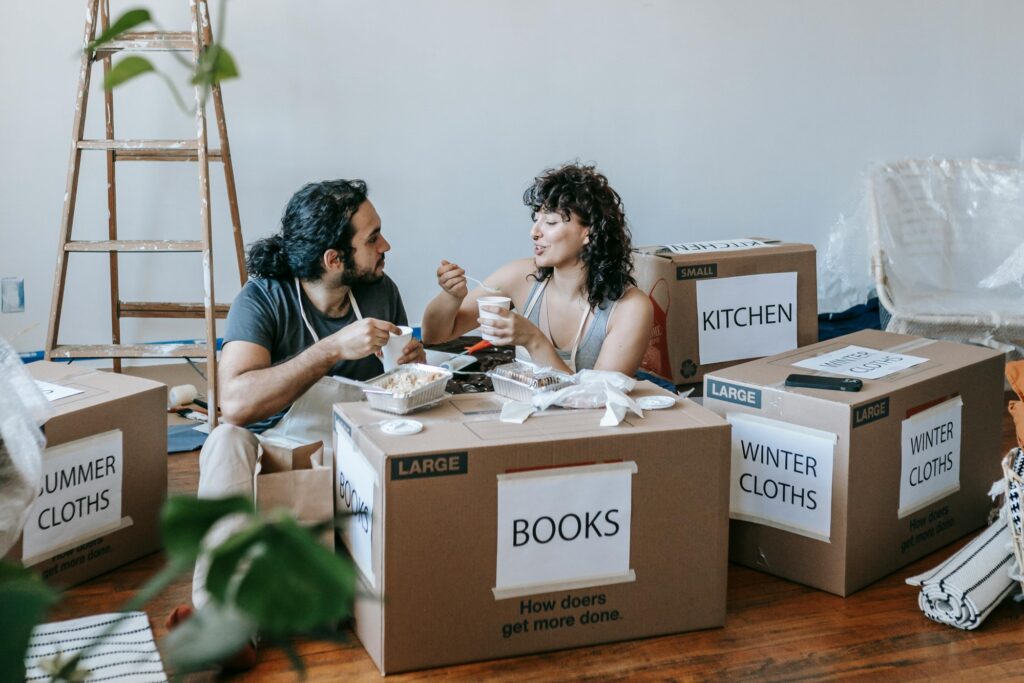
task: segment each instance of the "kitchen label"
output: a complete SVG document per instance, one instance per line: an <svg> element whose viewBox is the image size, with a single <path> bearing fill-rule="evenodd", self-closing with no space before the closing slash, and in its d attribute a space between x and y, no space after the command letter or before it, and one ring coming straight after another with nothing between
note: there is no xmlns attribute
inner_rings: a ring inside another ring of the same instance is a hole
<svg viewBox="0 0 1024 683"><path fill-rule="evenodd" d="M664 245L666 249L673 253L685 254L694 253L723 252L759 248L769 246L765 241L747 238L707 241Z"/></svg>
<svg viewBox="0 0 1024 683"><path fill-rule="evenodd" d="M797 272L788 272L734 277L696 281L699 364L707 364L761 357L788 351L797 347Z"/></svg>

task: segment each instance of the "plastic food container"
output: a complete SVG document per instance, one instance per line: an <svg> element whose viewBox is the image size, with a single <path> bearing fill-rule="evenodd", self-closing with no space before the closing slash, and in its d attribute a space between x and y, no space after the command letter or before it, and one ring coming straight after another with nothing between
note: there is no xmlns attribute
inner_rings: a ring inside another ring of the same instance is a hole
<svg viewBox="0 0 1024 683"><path fill-rule="evenodd" d="M571 375L549 369L541 369L531 363L518 361L496 367L488 374L491 379L495 392L503 396L520 401L531 402L534 396L541 393L559 390L575 383L574 379Z"/></svg>
<svg viewBox="0 0 1024 683"><path fill-rule="evenodd" d="M375 409L401 415L409 413L440 400L445 397L445 386L452 376L451 372L440 368L423 364L408 364L399 366L388 372L367 382L383 391L366 391L365 395L371 407Z"/></svg>

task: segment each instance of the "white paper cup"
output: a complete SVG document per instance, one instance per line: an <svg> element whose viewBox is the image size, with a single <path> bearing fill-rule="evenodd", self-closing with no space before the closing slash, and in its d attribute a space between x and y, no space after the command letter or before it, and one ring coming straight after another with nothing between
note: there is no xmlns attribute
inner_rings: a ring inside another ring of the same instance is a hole
<svg viewBox="0 0 1024 683"><path fill-rule="evenodd" d="M510 310L511 304L511 298L503 296L484 296L477 299L479 316L485 319L500 319L500 315L492 312L484 311L482 307L496 307ZM498 339L490 335L481 333L482 338L488 341L493 342Z"/></svg>
<svg viewBox="0 0 1024 683"><path fill-rule="evenodd" d="M399 358L401 358L404 349L412 339L412 327L400 326L401 334L390 333L389 341L382 347L382 361L385 372L392 370L397 366Z"/></svg>

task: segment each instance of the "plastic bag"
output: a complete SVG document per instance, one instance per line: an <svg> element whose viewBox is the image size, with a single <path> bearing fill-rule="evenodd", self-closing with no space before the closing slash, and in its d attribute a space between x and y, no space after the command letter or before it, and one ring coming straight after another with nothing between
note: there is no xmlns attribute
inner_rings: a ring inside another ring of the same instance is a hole
<svg viewBox="0 0 1024 683"><path fill-rule="evenodd" d="M611 394L627 394L632 391L636 384L636 380L618 372L590 370L582 370L575 375L576 383L563 389L551 392L541 392L533 397L534 406L541 410L553 405L577 409L592 409L605 407Z"/></svg>
<svg viewBox="0 0 1024 683"><path fill-rule="evenodd" d="M0 337L0 492L0 556L4 555L19 537L32 504L38 492L41 478L42 452L45 446L45 438L38 427L53 413L46 399L22 364L18 355L4 339Z"/></svg>

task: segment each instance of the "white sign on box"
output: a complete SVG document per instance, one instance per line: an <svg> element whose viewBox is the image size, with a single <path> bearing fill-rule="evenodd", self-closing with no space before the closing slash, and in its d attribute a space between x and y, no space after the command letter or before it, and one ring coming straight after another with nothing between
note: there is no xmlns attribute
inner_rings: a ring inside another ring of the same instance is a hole
<svg viewBox="0 0 1024 683"><path fill-rule="evenodd" d="M880 379L928 361L927 358L906 355L851 345L838 350L794 363L794 366L823 372L864 379Z"/></svg>
<svg viewBox="0 0 1024 683"><path fill-rule="evenodd" d="M49 402L55 401L84 392L82 390L38 380L34 380L37 386Z"/></svg>
<svg viewBox="0 0 1024 683"><path fill-rule="evenodd" d="M691 253L722 252L764 247L769 246L765 241L747 238L740 238L697 242L671 244L665 245L666 250L680 254Z"/></svg>
<svg viewBox="0 0 1024 683"><path fill-rule="evenodd" d="M797 272L787 272L703 280L696 282L699 363L708 364L767 356L797 348Z"/></svg>
<svg viewBox="0 0 1024 683"><path fill-rule="evenodd" d="M631 505L632 479L637 470L635 462L619 462L501 474L497 475L497 543L495 599L502 599L548 592L633 581L636 577L630 567Z"/></svg>
<svg viewBox="0 0 1024 683"><path fill-rule="evenodd" d="M34 503L24 529L22 559L26 566L47 558L57 550L122 527L123 437L120 429L107 432L46 449L42 459L42 479L40 495Z"/></svg>
<svg viewBox="0 0 1024 683"><path fill-rule="evenodd" d="M726 416L732 427L732 447L730 497L730 518L758 523L827 542L830 538L833 463L837 434L753 415L733 413Z"/></svg>
<svg viewBox="0 0 1024 683"><path fill-rule="evenodd" d="M372 558L373 538L372 534L375 499L375 489L378 485L377 473L351 438L339 420L335 419L335 437L336 451L334 455L336 466L335 491L337 511L351 513L342 527L342 538L357 567L367 580L371 588L376 587Z"/></svg>
<svg viewBox="0 0 1024 683"><path fill-rule="evenodd" d="M962 399L958 396L903 420L902 425L902 460L898 517L902 518L915 512L960 489L960 476L962 421Z"/></svg>

